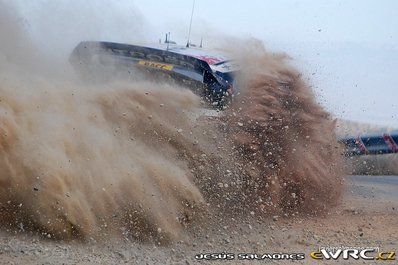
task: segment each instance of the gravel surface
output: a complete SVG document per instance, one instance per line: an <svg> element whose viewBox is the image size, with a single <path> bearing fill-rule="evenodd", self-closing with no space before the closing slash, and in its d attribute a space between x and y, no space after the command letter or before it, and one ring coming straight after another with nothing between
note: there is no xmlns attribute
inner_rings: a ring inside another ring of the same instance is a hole
<svg viewBox="0 0 398 265"><path fill-rule="evenodd" d="M113 241L100 243L96 242L60 241L40 237L29 232L12 233L5 231L1 231L0 248L0 264L7 264L262 264L266 263L291 264L291 261L272 261L267 260L257 261L238 260L228 261L196 261L194 256L203 253L232 253L236 256L240 253L305 253L305 260L293 262L297 264L325 264L309 257L310 252L316 251L319 246L351 246L364 247L371 246L379 247L381 251L397 251L398 229L396 225L398 220L398 176L347 176L345 182L345 191L340 204L327 215L316 217L290 217L272 216L265 220L260 221L254 215L238 220L230 217L213 224L194 234L189 234L185 238L166 246L162 246L125 241L121 242ZM342 262L346 264L371 264L375 262L350 260Z"/></svg>

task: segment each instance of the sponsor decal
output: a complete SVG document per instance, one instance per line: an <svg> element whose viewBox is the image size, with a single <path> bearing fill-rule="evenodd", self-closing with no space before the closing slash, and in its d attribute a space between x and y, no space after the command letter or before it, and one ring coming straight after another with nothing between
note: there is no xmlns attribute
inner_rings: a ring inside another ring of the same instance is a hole
<svg viewBox="0 0 398 265"><path fill-rule="evenodd" d="M222 60L223 59L219 58L213 56L205 55L202 55L198 56L192 56L196 58L204 61L211 65L213 65L222 61Z"/></svg>
<svg viewBox="0 0 398 265"><path fill-rule="evenodd" d="M149 61L144 60L140 60L138 63L139 65L143 65L144 66L158 69L163 70L171 71L173 69L173 65L161 63Z"/></svg>
<svg viewBox="0 0 398 265"><path fill-rule="evenodd" d="M161 53L163 52L159 50L157 51L146 50L148 51L131 51L124 49L108 48L107 51L112 54L135 58L142 59L142 61L159 62L163 62L167 64L171 64L180 66L185 68L194 69L195 69L195 67L194 63L189 62L183 58L179 58L179 57L184 56L177 54L179 55L171 53L173 52L168 52L167 54Z"/></svg>

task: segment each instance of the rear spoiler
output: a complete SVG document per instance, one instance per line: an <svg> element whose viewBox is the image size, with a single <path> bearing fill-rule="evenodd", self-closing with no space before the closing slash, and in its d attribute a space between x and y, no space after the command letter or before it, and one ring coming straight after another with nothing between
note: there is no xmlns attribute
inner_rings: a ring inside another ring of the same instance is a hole
<svg viewBox="0 0 398 265"><path fill-rule="evenodd" d="M364 155L377 154L381 154L398 153L398 131L393 133L385 133L381 135L377 134L367 135L355 137L349 137L340 139L339 142L345 145L345 155L348 156Z"/></svg>
<svg viewBox="0 0 398 265"><path fill-rule="evenodd" d="M103 66L122 65L127 67L131 66L151 68L153 70L164 71L179 75L183 77L203 83L206 87L213 87L215 83L222 87L222 82L215 77L208 63L204 61L187 55L175 53L171 51L141 46L126 44L109 42L85 41L78 44L71 54L70 59L71 64L77 68L84 67L89 67L94 64L99 64Z"/></svg>

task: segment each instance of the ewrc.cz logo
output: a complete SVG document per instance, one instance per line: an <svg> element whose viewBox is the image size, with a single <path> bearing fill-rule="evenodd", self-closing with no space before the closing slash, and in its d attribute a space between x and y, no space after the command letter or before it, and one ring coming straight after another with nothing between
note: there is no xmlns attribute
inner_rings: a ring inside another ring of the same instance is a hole
<svg viewBox="0 0 398 265"><path fill-rule="evenodd" d="M395 260L395 251L385 252L380 252L378 248L365 248L357 247L359 248L354 247L348 248L350 247L325 247L320 249L316 252L311 252L310 255L313 259L322 260L336 260L340 258L345 260L352 259L357 260L361 259L366 260Z"/></svg>

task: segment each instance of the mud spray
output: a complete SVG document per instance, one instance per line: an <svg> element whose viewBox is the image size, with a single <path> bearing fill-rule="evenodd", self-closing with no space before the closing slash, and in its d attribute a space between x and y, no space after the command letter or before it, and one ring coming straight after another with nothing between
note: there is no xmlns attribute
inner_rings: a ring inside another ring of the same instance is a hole
<svg viewBox="0 0 398 265"><path fill-rule="evenodd" d="M114 236L143 241L170 242L198 228L206 230L209 222L202 222L221 215L226 221L231 215L237 218L253 212L266 223L266 217L276 213L287 216L322 213L335 204L340 194L340 159L330 117L315 101L308 86L300 79L299 73L287 65L285 56L268 54L259 43L244 43L251 49L236 51L233 57L240 58L243 71L238 78L241 90L230 107L218 118L192 118L200 106L200 99L187 89L164 84L139 82L131 83L116 82L98 85L83 84L65 69L63 78L54 78L45 73L37 73L31 67L39 64L26 48L24 58L30 58L29 64L17 60L20 54L9 52L26 41L24 36L18 35L0 51L0 224L3 229L11 231L34 231L47 237L65 239L72 238L104 240Z"/></svg>

